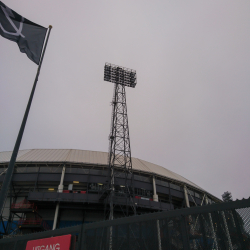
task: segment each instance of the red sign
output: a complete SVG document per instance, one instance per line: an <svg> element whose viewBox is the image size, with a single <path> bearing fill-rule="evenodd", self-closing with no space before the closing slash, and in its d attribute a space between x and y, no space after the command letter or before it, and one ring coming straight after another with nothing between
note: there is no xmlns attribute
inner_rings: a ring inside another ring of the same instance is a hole
<svg viewBox="0 0 250 250"><path fill-rule="evenodd" d="M71 235L63 235L65 236L61 236L55 237L47 238L36 240L28 241L26 246L26 250L70 250L71 239Z"/></svg>

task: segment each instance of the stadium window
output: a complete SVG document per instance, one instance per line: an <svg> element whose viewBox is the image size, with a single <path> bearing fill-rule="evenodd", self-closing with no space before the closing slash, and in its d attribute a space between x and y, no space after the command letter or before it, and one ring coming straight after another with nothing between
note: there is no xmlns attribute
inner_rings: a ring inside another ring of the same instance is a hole
<svg viewBox="0 0 250 250"><path fill-rule="evenodd" d="M195 197L200 198L202 198L199 196L201 195L195 192Z"/></svg>
<svg viewBox="0 0 250 250"><path fill-rule="evenodd" d="M142 196L146 196L145 193L145 189L141 189Z"/></svg>
<svg viewBox="0 0 250 250"><path fill-rule="evenodd" d="M167 194L161 193L158 192L157 195L158 193L158 198L160 202L167 203L169 203L169 196Z"/></svg>
<svg viewBox="0 0 250 250"><path fill-rule="evenodd" d="M177 185L170 183L170 187L173 189L180 191L181 191L181 187Z"/></svg>
<svg viewBox="0 0 250 250"><path fill-rule="evenodd" d="M191 190L189 190L189 193L193 196L194 196L194 192Z"/></svg>
<svg viewBox="0 0 250 250"><path fill-rule="evenodd" d="M92 192L98 192L98 187L97 183L89 183L89 191Z"/></svg>
<svg viewBox="0 0 250 250"><path fill-rule="evenodd" d="M138 195L140 195L141 197L142 193L142 191L139 187L137 190L138 190Z"/></svg>
<svg viewBox="0 0 250 250"><path fill-rule="evenodd" d="M148 197L151 198L152 196L152 192L151 191L140 188L134 188L134 194L140 196L144 197Z"/></svg>

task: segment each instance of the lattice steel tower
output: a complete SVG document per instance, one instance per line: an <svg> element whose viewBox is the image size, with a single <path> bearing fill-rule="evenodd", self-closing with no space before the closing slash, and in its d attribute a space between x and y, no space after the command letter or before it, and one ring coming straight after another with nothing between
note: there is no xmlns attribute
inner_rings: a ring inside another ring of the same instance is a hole
<svg viewBox="0 0 250 250"><path fill-rule="evenodd" d="M114 200L119 200L121 209L127 216L132 208L134 214L136 214L136 210L134 202L134 196L132 168L131 153L127 110L125 86L134 88L136 85L136 71L126 68L106 63L104 69L104 81L114 82L114 91L112 103L112 110L111 129L109 137L109 155L108 159L109 169L109 185L107 195L107 200L109 203L109 219L112 220L114 211ZM119 189L115 188L115 177L117 177L120 176L124 178L124 185L119 185Z"/></svg>

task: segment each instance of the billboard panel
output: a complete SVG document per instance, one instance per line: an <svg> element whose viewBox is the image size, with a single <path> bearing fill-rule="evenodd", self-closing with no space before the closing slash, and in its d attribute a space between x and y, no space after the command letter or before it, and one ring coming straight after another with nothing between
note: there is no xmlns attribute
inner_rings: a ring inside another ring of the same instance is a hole
<svg viewBox="0 0 250 250"><path fill-rule="evenodd" d="M70 250L71 240L71 235L66 235L62 236L55 237L40 239L36 240L28 241L26 246L26 250Z"/></svg>

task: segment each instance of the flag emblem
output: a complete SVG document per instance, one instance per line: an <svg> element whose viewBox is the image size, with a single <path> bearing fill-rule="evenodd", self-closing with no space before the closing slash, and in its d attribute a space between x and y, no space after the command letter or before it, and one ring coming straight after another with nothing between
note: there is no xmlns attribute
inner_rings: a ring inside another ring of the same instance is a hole
<svg viewBox="0 0 250 250"><path fill-rule="evenodd" d="M17 13L4 4L0 0L0 35L8 39L17 43L21 52L26 53L27 57L37 64L39 64L39 62L43 46L43 43L46 35L47 29L41 26L30 21Z"/></svg>
<svg viewBox="0 0 250 250"><path fill-rule="evenodd" d="M15 18L14 14L13 14L11 9L6 6L1 6L1 8L5 15L7 19L14 29L15 29L16 33L12 33L7 31L3 28L2 24L0 22L0 27L4 33L11 34L9 35L19 36L19 35L24 38L24 35L21 34L21 30L22 32L24 18L22 16L21 19L20 25L18 30L17 28L13 22L10 17Z"/></svg>

